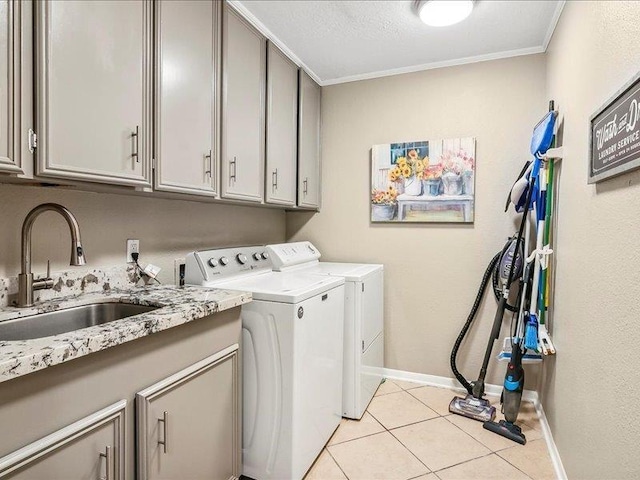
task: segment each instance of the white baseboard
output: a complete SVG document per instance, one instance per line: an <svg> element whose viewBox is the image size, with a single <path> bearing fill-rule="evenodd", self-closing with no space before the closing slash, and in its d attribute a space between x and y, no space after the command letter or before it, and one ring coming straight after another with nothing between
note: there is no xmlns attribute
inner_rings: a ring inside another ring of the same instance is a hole
<svg viewBox="0 0 640 480"><path fill-rule="evenodd" d="M559 480L568 480L558 451L554 441L546 416L537 391L524 389L522 399L533 403L539 417L541 428L556 475ZM407 381L429 386L453 389L462 392L466 392L463 386L454 378L424 374L392 369L383 368L383 376L386 378ZM485 384L485 393L489 396L499 396L503 388L501 385Z"/></svg>
<svg viewBox="0 0 640 480"><path fill-rule="evenodd" d="M458 390L462 392L466 391L462 385L454 378L424 374L384 368L382 373L386 378L409 381L425 385ZM491 396L500 396L503 387L501 385L485 384L485 394ZM524 389L522 399L526 401L538 402L538 395L536 391Z"/></svg>
<svg viewBox="0 0 640 480"><path fill-rule="evenodd" d="M552 461L556 475L559 480L567 480L568 478L565 470L558 450L553 438L552 433L545 414L542 404L538 398L534 403L536 410L538 414L543 435L547 445L548 451Z"/></svg>

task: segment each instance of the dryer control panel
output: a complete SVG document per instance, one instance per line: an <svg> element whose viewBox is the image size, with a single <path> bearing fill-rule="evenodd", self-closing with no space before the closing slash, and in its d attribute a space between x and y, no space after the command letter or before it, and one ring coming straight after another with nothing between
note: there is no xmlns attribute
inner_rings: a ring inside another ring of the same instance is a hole
<svg viewBox="0 0 640 480"><path fill-rule="evenodd" d="M187 255L185 261L185 283L192 285L205 285L209 282L224 279L228 280L235 276L252 272L272 271L272 264L270 255L265 246L252 246L250 247L234 247L218 249L213 249L193 252Z"/></svg>
<svg viewBox="0 0 640 480"><path fill-rule="evenodd" d="M311 242L306 241L299 242L270 245L266 247L268 252L271 256L274 270L279 271L286 267L290 267L302 264L317 263L321 255L317 248Z"/></svg>

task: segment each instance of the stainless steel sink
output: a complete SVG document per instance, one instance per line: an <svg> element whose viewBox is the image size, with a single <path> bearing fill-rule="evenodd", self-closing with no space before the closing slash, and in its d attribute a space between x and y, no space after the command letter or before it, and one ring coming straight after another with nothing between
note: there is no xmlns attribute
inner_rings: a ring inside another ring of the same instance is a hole
<svg viewBox="0 0 640 480"><path fill-rule="evenodd" d="M148 306L120 303L98 303L81 306L0 322L0 341L24 340L38 338L65 333L106 323L144 313L161 308L156 306Z"/></svg>

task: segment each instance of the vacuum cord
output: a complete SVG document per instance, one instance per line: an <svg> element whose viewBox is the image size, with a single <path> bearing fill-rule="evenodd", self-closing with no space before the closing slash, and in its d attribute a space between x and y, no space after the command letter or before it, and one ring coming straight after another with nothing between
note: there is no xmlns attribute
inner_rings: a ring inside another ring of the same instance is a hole
<svg viewBox="0 0 640 480"><path fill-rule="evenodd" d="M498 252L493 258L489 264L484 274L474 303L465 324L457 338L451 353L450 361L452 370L458 381L463 385L470 395L472 394L472 386L457 369L456 363L456 359L460 346L470 327L476 315L486 288L492 278L492 272L497 269L498 263L502 255L502 252Z"/></svg>

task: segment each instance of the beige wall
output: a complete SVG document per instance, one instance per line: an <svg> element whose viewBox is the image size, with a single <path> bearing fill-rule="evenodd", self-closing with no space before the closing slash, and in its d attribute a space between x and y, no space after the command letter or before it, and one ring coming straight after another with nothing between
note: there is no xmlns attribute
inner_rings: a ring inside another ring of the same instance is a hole
<svg viewBox="0 0 640 480"><path fill-rule="evenodd" d="M450 377L449 357L452 346L473 302L486 265L514 230L513 216L503 212L507 192L528 155L532 127L547 110L547 102L544 94L545 60L541 54L356 82L323 88L323 207L320 214L288 213L286 234L290 240L309 239L323 252L323 260L384 263L385 267L385 343L386 367ZM474 225L413 225L371 224L369 220L370 150L372 145L396 141L475 136L477 140L476 217ZM460 367L469 379L477 375L495 312L496 302L487 296L479 321L461 350ZM491 361L488 380L492 383L501 383L506 365ZM536 373L532 371L528 386L535 387Z"/></svg>
<svg viewBox="0 0 640 480"><path fill-rule="evenodd" d="M32 207L44 202L57 202L69 208L78 219L89 267L124 265L127 238L136 238L141 240L141 265L152 263L161 267L160 280L168 284L174 282L174 260L193 250L210 247L281 242L285 237L285 216L284 211L264 208L233 206L112 194L82 192L58 188L20 186L0 184L0 277L16 276L20 268L20 229L25 216ZM68 228L61 216L47 211L36 221L33 233L34 272L43 274L47 258L52 259L52 271L68 270L70 245Z"/></svg>
<svg viewBox="0 0 640 480"><path fill-rule="evenodd" d="M640 390L640 358L637 341L640 323L640 170L595 185L587 185L589 116L640 70L640 2L567 2L548 51L547 94L555 100L564 120L563 137L566 153L561 172L558 219L559 225L556 245L557 267L553 337L558 351L556 361L547 363L541 389L543 404L568 476L575 479L640 478L639 446L640 440L640 418L637 413Z"/></svg>

